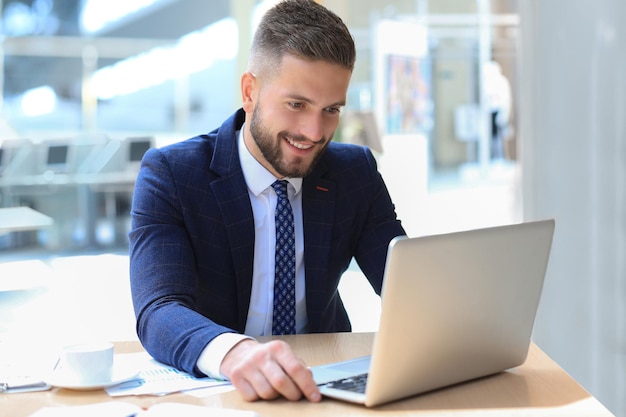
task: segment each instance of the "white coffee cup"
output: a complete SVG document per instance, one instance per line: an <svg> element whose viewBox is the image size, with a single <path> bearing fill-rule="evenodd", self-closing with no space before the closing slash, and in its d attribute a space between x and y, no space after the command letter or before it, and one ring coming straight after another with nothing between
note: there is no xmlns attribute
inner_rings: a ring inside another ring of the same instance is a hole
<svg viewBox="0 0 626 417"><path fill-rule="evenodd" d="M64 372L68 377L80 384L97 384L110 382L112 380L114 353L114 347L112 343L90 343L86 344L78 344L65 347L62 354L61 363Z"/></svg>

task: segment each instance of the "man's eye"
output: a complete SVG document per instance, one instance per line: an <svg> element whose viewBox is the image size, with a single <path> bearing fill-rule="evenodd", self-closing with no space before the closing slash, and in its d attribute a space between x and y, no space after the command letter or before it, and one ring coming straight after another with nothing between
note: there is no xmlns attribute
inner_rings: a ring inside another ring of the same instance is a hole
<svg viewBox="0 0 626 417"><path fill-rule="evenodd" d="M341 112L341 108L337 107L329 107L325 110L328 112L332 114L339 114Z"/></svg>
<svg viewBox="0 0 626 417"><path fill-rule="evenodd" d="M290 106L295 109L299 109L304 107L304 104L300 102L292 102L291 101Z"/></svg>

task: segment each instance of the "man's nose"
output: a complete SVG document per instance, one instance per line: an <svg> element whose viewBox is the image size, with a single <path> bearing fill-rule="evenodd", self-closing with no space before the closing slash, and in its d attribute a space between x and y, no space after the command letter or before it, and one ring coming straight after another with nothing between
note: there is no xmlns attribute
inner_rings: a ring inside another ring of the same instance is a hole
<svg viewBox="0 0 626 417"><path fill-rule="evenodd" d="M300 133L304 136L310 140L314 142L320 142L324 137L324 129L325 125L323 115L319 114L309 114L302 122L300 129Z"/></svg>

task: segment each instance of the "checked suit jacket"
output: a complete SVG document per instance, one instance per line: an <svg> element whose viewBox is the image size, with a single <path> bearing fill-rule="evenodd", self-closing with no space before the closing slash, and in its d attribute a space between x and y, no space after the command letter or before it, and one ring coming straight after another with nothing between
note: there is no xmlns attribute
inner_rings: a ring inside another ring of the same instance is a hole
<svg viewBox="0 0 626 417"><path fill-rule="evenodd" d="M144 347L155 359L200 376L195 364L202 350L214 337L225 332L244 332L252 285L255 230L252 209L238 154L237 133L244 123L245 113L240 109L213 132L146 152L136 181L131 213L130 250L130 281L138 336ZM376 292L380 295L388 244L393 237L405 234L371 152L365 147L331 142L311 173L303 179L302 194L306 296L309 331L314 332L351 331L351 326L337 288L341 276L354 258Z"/></svg>

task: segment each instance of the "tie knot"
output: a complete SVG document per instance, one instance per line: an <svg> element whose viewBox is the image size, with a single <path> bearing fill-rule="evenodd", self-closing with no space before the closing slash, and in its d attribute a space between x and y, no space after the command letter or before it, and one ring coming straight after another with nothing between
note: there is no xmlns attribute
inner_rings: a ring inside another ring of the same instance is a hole
<svg viewBox="0 0 626 417"><path fill-rule="evenodd" d="M287 185L288 181L284 180L276 180L272 185L272 186L279 198L286 198L287 196Z"/></svg>

